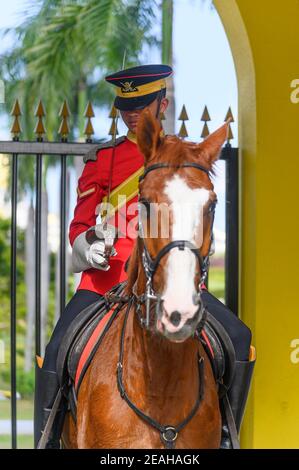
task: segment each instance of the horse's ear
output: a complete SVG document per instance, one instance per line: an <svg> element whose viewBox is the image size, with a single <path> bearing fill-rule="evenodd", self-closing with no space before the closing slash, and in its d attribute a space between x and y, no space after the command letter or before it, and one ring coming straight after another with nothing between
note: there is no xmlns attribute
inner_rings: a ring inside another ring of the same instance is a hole
<svg viewBox="0 0 299 470"><path fill-rule="evenodd" d="M229 118L222 126L208 136L204 141L199 144L199 149L209 165L210 167L217 160L220 154L223 144L227 140L228 136L229 124L232 118Z"/></svg>
<svg viewBox="0 0 299 470"><path fill-rule="evenodd" d="M137 143L139 148L141 152L144 156L146 161L150 159L155 153L160 143L160 135L161 129L157 120L147 108L141 114L138 122L137 131Z"/></svg>

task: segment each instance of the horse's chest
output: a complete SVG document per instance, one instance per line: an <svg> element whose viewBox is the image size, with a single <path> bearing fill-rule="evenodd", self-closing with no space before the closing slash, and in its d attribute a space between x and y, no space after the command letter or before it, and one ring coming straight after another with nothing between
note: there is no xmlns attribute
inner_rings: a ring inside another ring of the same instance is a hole
<svg viewBox="0 0 299 470"><path fill-rule="evenodd" d="M97 352L81 386L78 404L78 448L121 448L125 449L134 448L151 448L155 449L164 448L159 431L144 421L129 405L121 396L118 389L116 371L119 358L118 339L111 341L108 335L101 347ZM186 404L183 399L177 401L163 400L159 393L156 397L150 394L142 381L136 381L136 377L142 376L143 371L139 370L139 374L134 374L134 367L129 367L126 361L124 367L124 383L130 400L141 410L153 418L162 425L178 425L190 412L196 399L196 392ZM205 397L196 414L188 424L180 432L176 441L176 448L219 448L220 434L220 418L217 393L214 386L205 389ZM207 369L205 380L212 383L213 379L211 371ZM85 396L89 398L87 400L81 399Z"/></svg>

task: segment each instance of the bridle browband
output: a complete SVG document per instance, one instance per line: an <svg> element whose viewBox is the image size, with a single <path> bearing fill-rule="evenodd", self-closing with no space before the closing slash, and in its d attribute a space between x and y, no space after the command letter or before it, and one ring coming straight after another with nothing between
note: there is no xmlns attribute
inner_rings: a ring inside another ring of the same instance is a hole
<svg viewBox="0 0 299 470"><path fill-rule="evenodd" d="M185 163L178 165L171 165L167 163L159 163L153 164L149 166L145 169L143 174L139 177L139 182L141 182L146 176L149 172L157 169L164 168L174 168L176 169L181 168L192 167L200 170L204 172L208 175L210 174L210 171L206 168L199 164L194 162L188 162L190 163Z"/></svg>

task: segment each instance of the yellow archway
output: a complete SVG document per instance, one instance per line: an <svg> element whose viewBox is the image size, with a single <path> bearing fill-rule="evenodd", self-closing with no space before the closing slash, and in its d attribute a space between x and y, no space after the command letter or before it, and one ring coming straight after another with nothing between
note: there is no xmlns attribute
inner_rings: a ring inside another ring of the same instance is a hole
<svg viewBox="0 0 299 470"><path fill-rule="evenodd" d="M231 46L237 72L239 96L239 139L241 152L240 179L241 195L240 232L241 236L240 257L240 307L241 317L252 329L258 357L251 394L243 426L241 444L247 448L299 448L298 432L299 412L298 396L299 384L299 365L291 361L291 341L299 337L298 274L299 262L298 237L299 222L298 211L299 144L298 140L299 118L299 105L291 101L291 81L299 78L297 36L299 17L299 2L295 0L284 2L273 2L269 0L213 0L221 18Z"/></svg>

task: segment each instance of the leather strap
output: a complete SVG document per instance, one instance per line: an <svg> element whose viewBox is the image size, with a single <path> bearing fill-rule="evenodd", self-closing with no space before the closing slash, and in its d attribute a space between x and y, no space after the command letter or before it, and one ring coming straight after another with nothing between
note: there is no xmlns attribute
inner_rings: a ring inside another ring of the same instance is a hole
<svg viewBox="0 0 299 470"><path fill-rule="evenodd" d="M231 443L233 449L240 449L240 444L237 430L234 418L230 404L227 394L222 398L223 405L226 421L227 426L229 431Z"/></svg>
<svg viewBox="0 0 299 470"><path fill-rule="evenodd" d="M48 442L49 438L54 422L57 412L61 403L62 397L62 392L61 388L59 388L47 421L41 437L37 446L37 449L45 449Z"/></svg>
<svg viewBox="0 0 299 470"><path fill-rule="evenodd" d="M142 181L149 172L157 169L166 168L174 168L178 169L179 168L192 167L200 170L204 172L209 175L210 171L206 168L199 164L194 162L190 162L188 163L184 163L180 165L173 166L167 163L159 163L153 164L144 169L144 173L139 178L139 182Z"/></svg>

